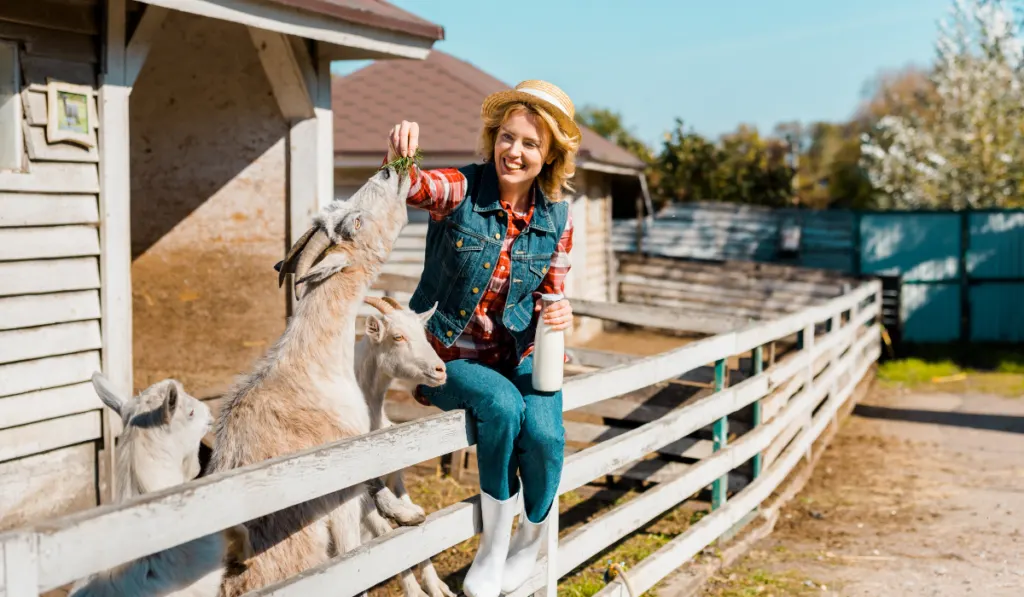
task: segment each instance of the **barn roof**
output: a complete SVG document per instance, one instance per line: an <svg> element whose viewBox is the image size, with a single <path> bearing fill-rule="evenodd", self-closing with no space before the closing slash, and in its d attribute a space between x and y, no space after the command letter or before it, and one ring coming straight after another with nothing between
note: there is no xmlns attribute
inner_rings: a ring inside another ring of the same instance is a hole
<svg viewBox="0 0 1024 597"><path fill-rule="evenodd" d="M421 147L425 155L466 156L475 155L480 126L479 109L484 98L491 93L511 86L466 62L434 48L425 60L396 60L378 61L347 76L335 78L332 83L332 100L334 115L334 141L336 158L381 158L386 150L387 133L394 124L404 119L419 122ZM595 162L638 171L644 165L638 158L586 127L581 127L583 135L580 152L580 162Z"/></svg>

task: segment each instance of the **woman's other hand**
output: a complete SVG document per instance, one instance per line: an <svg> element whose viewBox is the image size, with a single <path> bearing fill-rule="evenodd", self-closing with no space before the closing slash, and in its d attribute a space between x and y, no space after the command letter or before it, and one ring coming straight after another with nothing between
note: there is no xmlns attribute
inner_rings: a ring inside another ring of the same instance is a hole
<svg viewBox="0 0 1024 597"><path fill-rule="evenodd" d="M568 299L563 299L551 304L542 312L542 316L551 329L558 331L569 329L573 321L573 315L571 306ZM541 310L542 303L538 302L536 310Z"/></svg>
<svg viewBox="0 0 1024 597"><path fill-rule="evenodd" d="M399 157L413 157L418 147L419 129L418 123L404 120L399 124L394 125L389 136L389 145L388 160L389 162Z"/></svg>

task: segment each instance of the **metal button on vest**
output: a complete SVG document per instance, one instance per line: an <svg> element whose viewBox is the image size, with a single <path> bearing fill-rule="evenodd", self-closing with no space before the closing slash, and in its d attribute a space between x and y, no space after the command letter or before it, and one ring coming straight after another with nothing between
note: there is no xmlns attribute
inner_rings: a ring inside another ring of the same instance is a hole
<svg viewBox="0 0 1024 597"><path fill-rule="evenodd" d="M449 338L450 337L453 335L453 331L450 330L446 332L446 334Z"/></svg>
<svg viewBox="0 0 1024 597"><path fill-rule="evenodd" d="M484 269L488 269L490 268L490 264L489 262L485 262L483 265Z"/></svg>
<svg viewBox="0 0 1024 597"><path fill-rule="evenodd" d="M475 286L472 290L472 293L475 294L479 292L479 289L476 287Z"/></svg>
<svg viewBox="0 0 1024 597"><path fill-rule="evenodd" d="M466 311L463 309L462 308L459 312L461 316L465 316L466 315Z"/></svg>
<svg viewBox="0 0 1024 597"><path fill-rule="evenodd" d="M501 238L500 233L496 233L495 236L496 239L500 239Z"/></svg>
<svg viewBox="0 0 1024 597"><path fill-rule="evenodd" d="M456 241L456 246L460 248L463 244L462 238Z"/></svg>

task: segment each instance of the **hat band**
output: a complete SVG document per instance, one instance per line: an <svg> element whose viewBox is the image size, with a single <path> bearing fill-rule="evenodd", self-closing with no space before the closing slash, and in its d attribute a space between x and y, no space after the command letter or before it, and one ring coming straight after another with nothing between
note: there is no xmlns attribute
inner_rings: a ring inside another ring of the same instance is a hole
<svg viewBox="0 0 1024 597"><path fill-rule="evenodd" d="M557 107L568 117L568 111L562 103L555 97L543 91L530 88L521 88L516 91L529 94L551 103Z"/></svg>

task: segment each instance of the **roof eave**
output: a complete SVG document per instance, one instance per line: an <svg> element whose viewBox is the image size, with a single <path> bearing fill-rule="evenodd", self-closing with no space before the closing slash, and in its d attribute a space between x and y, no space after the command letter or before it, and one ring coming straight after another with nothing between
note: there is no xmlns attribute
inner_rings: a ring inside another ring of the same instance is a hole
<svg viewBox="0 0 1024 597"><path fill-rule="evenodd" d="M145 3L206 17L218 19L322 42L326 58L333 60L375 58L403 58L424 60L438 37L415 35L390 28L376 27L330 15L295 8L281 4L246 0L139 0Z"/></svg>

